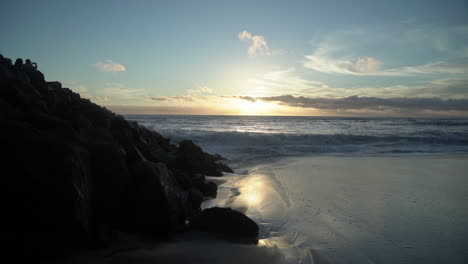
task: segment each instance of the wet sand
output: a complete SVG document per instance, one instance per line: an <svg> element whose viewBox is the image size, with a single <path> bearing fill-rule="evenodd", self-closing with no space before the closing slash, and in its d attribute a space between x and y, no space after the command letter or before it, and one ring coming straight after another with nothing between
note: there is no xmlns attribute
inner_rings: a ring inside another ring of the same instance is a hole
<svg viewBox="0 0 468 264"><path fill-rule="evenodd" d="M248 174L211 178L219 184L218 199L206 201L203 207L226 206L244 212L260 225L260 239L258 246L235 244L198 232L177 235L171 243L156 244L152 242L123 238L122 242L105 251L92 252L72 259L66 263L312 263L468 263L468 231L468 156L446 156L442 157L323 157L289 158L248 168Z"/></svg>
<svg viewBox="0 0 468 264"><path fill-rule="evenodd" d="M247 185L257 182L257 186L264 186L265 191L252 190L257 198L246 213L261 223L266 231L265 242L287 245L310 251L312 260L306 256L307 262L357 263L468 263L468 221L468 156L444 156L440 157L317 157L284 159L272 165L262 167L252 170L252 174L244 180ZM250 196L248 186L240 186L248 192L242 194L246 197Z"/></svg>

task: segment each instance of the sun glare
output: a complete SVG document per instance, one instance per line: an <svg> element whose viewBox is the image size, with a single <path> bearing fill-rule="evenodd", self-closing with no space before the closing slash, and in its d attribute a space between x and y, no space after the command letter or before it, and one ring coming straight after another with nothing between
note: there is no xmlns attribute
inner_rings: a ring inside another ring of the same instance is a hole
<svg viewBox="0 0 468 264"><path fill-rule="evenodd" d="M274 108L271 103L264 102L258 101L254 102L243 100L236 100L234 103L236 108L238 108L241 115L265 115L272 114L272 110L274 110Z"/></svg>
<svg viewBox="0 0 468 264"><path fill-rule="evenodd" d="M250 193L246 195L246 200L247 200L249 204L253 204L257 203L259 199L257 195L257 194L254 193Z"/></svg>

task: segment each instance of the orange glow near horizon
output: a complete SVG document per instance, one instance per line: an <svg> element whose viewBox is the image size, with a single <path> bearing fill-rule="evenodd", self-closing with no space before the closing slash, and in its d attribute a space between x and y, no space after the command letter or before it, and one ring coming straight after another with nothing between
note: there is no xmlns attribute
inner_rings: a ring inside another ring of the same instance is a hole
<svg viewBox="0 0 468 264"><path fill-rule="evenodd" d="M234 109L238 108L240 116L241 115L270 115L275 112L276 108L277 108L276 105L271 103L258 101L254 102L249 101L245 100L235 100L235 101L231 103Z"/></svg>

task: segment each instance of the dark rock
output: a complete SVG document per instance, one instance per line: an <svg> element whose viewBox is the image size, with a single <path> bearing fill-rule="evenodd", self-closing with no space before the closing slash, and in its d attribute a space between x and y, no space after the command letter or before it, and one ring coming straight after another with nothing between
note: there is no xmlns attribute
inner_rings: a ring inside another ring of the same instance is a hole
<svg viewBox="0 0 468 264"><path fill-rule="evenodd" d="M174 168L171 169L172 174L175 178L178 183L183 189L187 190L193 187L193 182L191 176L186 173L178 169Z"/></svg>
<svg viewBox="0 0 468 264"><path fill-rule="evenodd" d="M222 172L232 172L232 169L225 165L217 163L216 162L219 158L204 152L200 147L195 144L190 140L185 140L180 143L178 148L175 152L176 162L177 166L187 171L192 174L201 173L210 176L222 176Z"/></svg>
<svg viewBox="0 0 468 264"><path fill-rule="evenodd" d="M62 89L62 84L60 82L56 81L51 81L53 82L46 82L48 86L52 88L53 89Z"/></svg>
<svg viewBox="0 0 468 264"><path fill-rule="evenodd" d="M195 174L191 179L193 186L194 186L206 197L216 198L217 194L217 186L214 182L208 181L206 179L205 175L201 174Z"/></svg>
<svg viewBox="0 0 468 264"><path fill-rule="evenodd" d="M112 143L108 141L99 140L97 136L94 141L87 144L87 147L90 153L90 163L91 169L94 175L93 180L93 208L92 212L94 216L94 224L98 226L97 230L106 230L109 232L100 232L109 236L110 228L116 228L119 224L118 220L123 212L121 206L124 201L124 196L131 179L130 173L125 162L125 158L119 147L116 143Z"/></svg>
<svg viewBox="0 0 468 264"><path fill-rule="evenodd" d="M195 184L195 185L203 194L205 196L213 198L216 198L217 194L217 186L214 182L210 181L208 181L202 184Z"/></svg>
<svg viewBox="0 0 468 264"><path fill-rule="evenodd" d="M188 192L188 199L190 207L192 214L189 215L195 215L195 214L200 212L201 210L200 206L203 201L203 194L196 188L191 188Z"/></svg>
<svg viewBox="0 0 468 264"><path fill-rule="evenodd" d="M204 183L206 182L206 178L205 175L197 173L198 174L196 174L192 176L192 181L195 183Z"/></svg>
<svg viewBox="0 0 468 264"><path fill-rule="evenodd" d="M18 256L33 257L37 260L52 257L70 247L100 247L110 243L116 231L125 231L162 238L184 228L186 220L201 212L200 206L205 196L216 196L216 184L206 181L205 176L194 174L219 175L230 168L216 162L222 157L203 152L201 148L189 141L177 147L159 134L124 118L81 97L58 82L46 82L40 71L21 68L22 61L18 60L15 64L0 55L0 120L2 127L0 158L2 162L3 180L6 197L10 198L2 215L7 221L5 238L14 247Z"/></svg>
<svg viewBox="0 0 468 264"><path fill-rule="evenodd" d="M244 243L255 244L258 242L258 227L255 222L243 214L230 208L226 208L212 207L204 210L197 216L193 219L192 224L193 227L203 231L217 233L223 235L228 239Z"/></svg>
<svg viewBox="0 0 468 264"><path fill-rule="evenodd" d="M128 215L122 216L127 222L123 227L130 230L150 235L165 235L176 229L178 225L183 225L185 220L184 215L184 208L180 194L181 190L177 187L176 183L169 170L163 163L155 163L148 161L143 161L131 168L133 179L130 190L127 196L130 202L125 210Z"/></svg>

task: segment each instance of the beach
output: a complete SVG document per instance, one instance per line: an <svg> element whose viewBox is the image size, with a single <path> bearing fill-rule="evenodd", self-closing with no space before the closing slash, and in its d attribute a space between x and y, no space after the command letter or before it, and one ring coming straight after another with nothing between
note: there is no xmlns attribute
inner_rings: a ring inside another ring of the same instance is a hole
<svg viewBox="0 0 468 264"><path fill-rule="evenodd" d="M466 263L468 256L465 250L468 244L468 207L466 203L468 196L468 156L421 156L417 157L307 157L282 159L271 164L251 168L248 175L220 186L229 192L240 190L240 195L233 197L228 195L219 199L217 205L238 207L259 223L263 232L264 239L260 241L260 245L278 246L285 255L285 263Z"/></svg>
<svg viewBox="0 0 468 264"><path fill-rule="evenodd" d="M216 199L205 201L201 208L217 206L229 207L245 213L260 225L260 239L258 246L278 250L282 256L278 261L285 263L466 263L468 259L464 249L468 246L468 207L466 203L468 192L467 119L387 118L289 117L193 116L127 116L132 120L161 133L175 142L185 138L191 138L209 152L224 155L236 173L208 179L218 184L218 194Z"/></svg>
<svg viewBox="0 0 468 264"><path fill-rule="evenodd" d="M233 243L201 232L182 233L177 235L168 243L157 243L126 238L119 240L124 244L117 244L113 248L72 259L69 263L295 263L466 263L468 256L465 249L468 244L468 206L466 202L468 195L468 156L453 156L383 157L305 157L285 158L246 168L243 174L233 174L219 178L211 177L219 185L218 198L204 202L203 208L215 206L228 207L244 212L260 225L260 239L258 245L245 245Z"/></svg>

